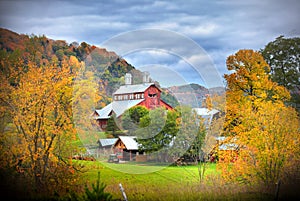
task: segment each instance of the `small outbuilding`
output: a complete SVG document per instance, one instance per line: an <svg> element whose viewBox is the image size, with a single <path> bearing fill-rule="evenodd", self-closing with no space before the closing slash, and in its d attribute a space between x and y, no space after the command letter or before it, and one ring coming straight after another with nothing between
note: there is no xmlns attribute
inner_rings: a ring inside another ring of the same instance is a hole
<svg viewBox="0 0 300 201"><path fill-rule="evenodd" d="M105 139L100 139L98 140L99 148L103 150L111 150L112 147L118 139L119 138L107 138Z"/></svg>
<svg viewBox="0 0 300 201"><path fill-rule="evenodd" d="M210 153L210 161L212 161L212 162L216 160L223 161L224 159L225 156L226 158L226 160L231 160L229 161L234 162L237 160L239 147L235 142L235 140L234 138L229 141L227 141L227 138L223 136L219 136L221 137L216 137L216 145L212 150Z"/></svg>
<svg viewBox="0 0 300 201"><path fill-rule="evenodd" d="M120 159L120 160L127 161L145 161L146 159L144 152L139 152L138 144L135 136L119 136L119 137L115 143L112 148L114 151L114 153L118 155Z"/></svg>

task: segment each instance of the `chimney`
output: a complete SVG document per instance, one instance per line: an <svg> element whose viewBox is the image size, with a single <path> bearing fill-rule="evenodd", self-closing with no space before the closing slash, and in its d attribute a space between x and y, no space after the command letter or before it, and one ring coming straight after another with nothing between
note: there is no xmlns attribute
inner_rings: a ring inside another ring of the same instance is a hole
<svg viewBox="0 0 300 201"><path fill-rule="evenodd" d="M144 73L143 71L143 83L149 83L150 81L150 79L149 74L150 76L149 72L145 71Z"/></svg>
<svg viewBox="0 0 300 201"><path fill-rule="evenodd" d="M125 85L131 85L132 83L132 75L130 73L126 73L125 76Z"/></svg>

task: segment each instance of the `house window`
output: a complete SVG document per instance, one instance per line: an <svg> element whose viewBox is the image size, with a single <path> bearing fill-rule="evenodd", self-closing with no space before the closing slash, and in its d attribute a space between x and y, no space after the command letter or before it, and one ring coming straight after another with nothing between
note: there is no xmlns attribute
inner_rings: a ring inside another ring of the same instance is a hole
<svg viewBox="0 0 300 201"><path fill-rule="evenodd" d="M128 100L128 95L124 95L124 100Z"/></svg>
<svg viewBox="0 0 300 201"><path fill-rule="evenodd" d="M136 94L136 99L140 99L140 94Z"/></svg>
<svg viewBox="0 0 300 201"><path fill-rule="evenodd" d="M143 99L144 98L144 94L141 94L141 98Z"/></svg>
<svg viewBox="0 0 300 201"><path fill-rule="evenodd" d="M130 94L129 97L130 100L134 99L134 95L132 94Z"/></svg>

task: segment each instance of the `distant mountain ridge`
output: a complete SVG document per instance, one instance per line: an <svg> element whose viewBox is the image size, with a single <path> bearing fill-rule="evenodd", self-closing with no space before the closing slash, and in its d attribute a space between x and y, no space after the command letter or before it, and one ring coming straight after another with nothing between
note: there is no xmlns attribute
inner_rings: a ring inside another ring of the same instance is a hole
<svg viewBox="0 0 300 201"><path fill-rule="evenodd" d="M166 90L169 93L176 97L176 98L181 105L187 105L193 107L201 107L202 103L202 102L205 97L209 92L208 89L200 85L196 84L192 83L194 84L189 84L185 85L168 87Z"/></svg>
<svg viewBox="0 0 300 201"><path fill-rule="evenodd" d="M166 93L173 95L177 100L180 105L186 105L190 106L194 108L198 107L202 107L202 104L208 95L212 96L216 94L217 95L223 95L225 91L226 90L222 87L216 87L208 89L205 87L198 84L193 83L191 84L184 85L178 86L173 86L166 88L165 89Z"/></svg>

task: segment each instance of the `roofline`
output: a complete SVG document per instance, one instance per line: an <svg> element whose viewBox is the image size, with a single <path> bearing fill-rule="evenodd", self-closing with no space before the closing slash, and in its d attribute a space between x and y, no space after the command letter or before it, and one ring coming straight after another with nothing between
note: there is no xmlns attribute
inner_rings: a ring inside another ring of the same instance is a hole
<svg viewBox="0 0 300 201"><path fill-rule="evenodd" d="M175 108L169 104L164 101L165 100L160 99L160 101L161 101L165 104L169 106L171 108L175 110Z"/></svg>
<svg viewBox="0 0 300 201"><path fill-rule="evenodd" d="M135 138L137 137L135 136L118 136L117 140L115 142L112 146L113 147L115 147L116 144L119 140L122 141L120 137L130 137L134 139ZM124 143L123 143L127 150L137 150L135 149L128 149Z"/></svg>
<svg viewBox="0 0 300 201"><path fill-rule="evenodd" d="M104 117L100 117L98 118L94 118L97 120L107 120L110 119L105 117L104 119Z"/></svg>
<svg viewBox="0 0 300 201"><path fill-rule="evenodd" d="M154 83L149 83L149 85L144 91L140 92L132 92L135 93L141 93L146 91L149 87L154 85L161 93L163 91L159 88L161 87L159 87ZM133 94L131 93L114 93L111 95L115 95L128 94ZM141 83L143 84L135 84L130 86L138 85L141 85L146 83ZM126 85L121 85L124 86Z"/></svg>

